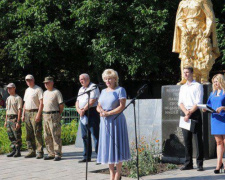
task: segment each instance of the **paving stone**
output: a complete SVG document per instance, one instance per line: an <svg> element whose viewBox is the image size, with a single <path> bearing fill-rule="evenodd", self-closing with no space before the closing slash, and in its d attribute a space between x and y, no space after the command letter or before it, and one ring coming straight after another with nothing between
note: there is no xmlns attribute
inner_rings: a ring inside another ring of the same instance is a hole
<svg viewBox="0 0 225 180"><path fill-rule="evenodd" d="M82 159L82 148L75 148L74 145L69 146L63 146L63 160L58 162L52 161L37 160L36 158L26 159L24 157L18 158L8 158L4 155L0 155L0 180L28 180L26 179L35 180L72 180L85 180L86 170L86 163L78 163L79 160ZM154 180L158 179L179 180L225 180L225 174L214 174L214 170L216 165L216 159L212 159L204 161L204 167L205 171L199 172L196 170L196 164L194 167L195 169L186 171L181 171L178 169L169 171L155 175L141 177L140 180ZM109 175L105 174L93 173L93 171L108 168L108 165L95 165L96 155L94 155L92 161L93 162L88 163L88 180L109 180ZM123 177L122 180L130 180L133 178L127 178ZM27 152L22 152L23 157Z"/></svg>

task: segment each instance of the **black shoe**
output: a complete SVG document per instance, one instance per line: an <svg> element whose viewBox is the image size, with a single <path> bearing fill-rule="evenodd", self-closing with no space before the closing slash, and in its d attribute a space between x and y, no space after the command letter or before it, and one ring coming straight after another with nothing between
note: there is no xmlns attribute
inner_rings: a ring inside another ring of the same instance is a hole
<svg viewBox="0 0 225 180"><path fill-rule="evenodd" d="M181 170L189 170L193 169L193 166L184 166L179 169Z"/></svg>
<svg viewBox="0 0 225 180"><path fill-rule="evenodd" d="M43 157L43 153L39 153L36 155L36 159L42 159Z"/></svg>
<svg viewBox="0 0 225 180"><path fill-rule="evenodd" d="M60 156L56 156L54 159L54 161L60 161L61 159L61 157Z"/></svg>
<svg viewBox="0 0 225 180"><path fill-rule="evenodd" d="M45 155L44 160L51 160L55 158L54 156L46 156Z"/></svg>
<svg viewBox="0 0 225 180"><path fill-rule="evenodd" d="M223 162L218 170L216 168L214 171L215 174L219 174L221 172L222 174L222 170L224 166L223 164Z"/></svg>
<svg viewBox="0 0 225 180"><path fill-rule="evenodd" d="M81 159L83 160L78 161L78 163L85 163L86 161L86 159ZM91 159L88 159L88 162L91 162Z"/></svg>
<svg viewBox="0 0 225 180"><path fill-rule="evenodd" d="M16 152L16 150L14 148L13 151L6 156L9 157L13 157Z"/></svg>
<svg viewBox="0 0 225 180"><path fill-rule="evenodd" d="M25 158L29 158L36 157L36 156L35 152L30 152L25 156L23 157Z"/></svg>
<svg viewBox="0 0 225 180"><path fill-rule="evenodd" d="M21 147L17 147L16 150L16 152L13 157L21 157L20 148Z"/></svg>
<svg viewBox="0 0 225 180"><path fill-rule="evenodd" d="M197 171L204 171L203 166L198 166L197 169Z"/></svg>

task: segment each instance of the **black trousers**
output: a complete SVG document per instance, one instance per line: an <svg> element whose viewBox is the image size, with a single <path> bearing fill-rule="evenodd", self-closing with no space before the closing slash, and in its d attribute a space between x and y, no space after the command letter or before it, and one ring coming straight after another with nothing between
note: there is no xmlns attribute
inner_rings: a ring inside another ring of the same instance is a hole
<svg viewBox="0 0 225 180"><path fill-rule="evenodd" d="M203 147L202 130L202 118L200 110L198 108L190 117L190 119L196 120L199 123L196 123L196 129L195 133L192 133L192 132L185 129L182 129L184 139L185 149L185 166L193 166L193 159L192 161L193 155L192 139L193 135L195 140L196 146L196 152L197 150L196 158L196 162L197 166L202 166L203 164L203 160L204 156Z"/></svg>

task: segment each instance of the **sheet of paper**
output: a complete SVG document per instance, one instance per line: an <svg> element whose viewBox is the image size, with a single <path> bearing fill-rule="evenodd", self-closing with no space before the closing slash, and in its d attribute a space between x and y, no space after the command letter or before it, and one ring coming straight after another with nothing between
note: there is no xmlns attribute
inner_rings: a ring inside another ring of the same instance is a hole
<svg viewBox="0 0 225 180"><path fill-rule="evenodd" d="M215 112L215 110L214 110L205 104L199 104L197 105L199 109L205 109L210 112Z"/></svg>
<svg viewBox="0 0 225 180"><path fill-rule="evenodd" d="M190 118L187 122L183 119L185 118L181 116L180 117L179 127L190 131L191 127L191 120Z"/></svg>

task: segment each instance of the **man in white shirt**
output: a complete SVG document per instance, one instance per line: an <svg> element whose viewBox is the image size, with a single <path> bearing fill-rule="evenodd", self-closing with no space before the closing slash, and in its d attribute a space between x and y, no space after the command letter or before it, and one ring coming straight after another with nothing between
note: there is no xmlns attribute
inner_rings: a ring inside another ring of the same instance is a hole
<svg viewBox="0 0 225 180"><path fill-rule="evenodd" d="M35 81L33 76L28 74L25 78L28 87L25 92L24 98L24 102L22 119L23 123L25 120L26 128L26 133L27 131L26 139L29 153L24 157L26 158L36 157L38 159L44 158L43 157L43 148L42 127L42 118L41 120L43 105L43 91L39 86L35 85ZM36 148L37 150L37 155L36 154ZM35 141L36 138L37 144Z"/></svg>
<svg viewBox="0 0 225 180"><path fill-rule="evenodd" d="M86 162L86 160L91 161L92 150L91 133L95 144L95 151L97 154L98 150L99 131L99 127L100 119L99 114L96 110L97 105L100 92L98 88L95 88L96 85L90 82L90 79L88 74L81 74L79 77L80 82L82 86L79 91L78 94L79 97L78 97L75 105L76 107L77 112L80 114L81 118L85 116L87 117L88 115L88 94L83 94L83 93L89 90L94 89L94 90L90 92L89 109L89 115L88 128L85 122L81 121L81 128L83 143L84 144L83 159L79 161L79 163ZM86 146L88 142L89 147L87 152ZM88 132L88 140L87 137L87 130ZM79 96L81 94L82 94L84 95Z"/></svg>
<svg viewBox="0 0 225 180"><path fill-rule="evenodd" d="M203 86L197 82L193 79L193 68L191 67L184 67L184 71L183 69L184 76L187 81L184 85L182 85L180 89L178 105L182 111L183 116L185 121L192 119L196 121L195 131L193 134L192 132L185 129L182 129L184 139L185 147L185 163L181 170L186 170L193 169L192 150L193 152L192 143L192 136L194 136L196 144L197 152L196 158L197 168L198 171L203 171L203 159L204 155L203 151L202 130L202 120L201 113L197 106L197 104L202 104L203 98Z"/></svg>

